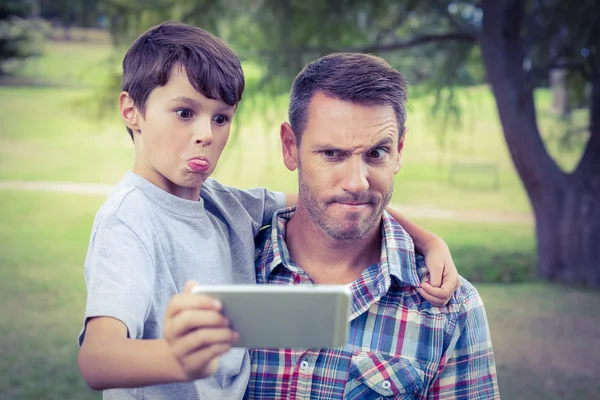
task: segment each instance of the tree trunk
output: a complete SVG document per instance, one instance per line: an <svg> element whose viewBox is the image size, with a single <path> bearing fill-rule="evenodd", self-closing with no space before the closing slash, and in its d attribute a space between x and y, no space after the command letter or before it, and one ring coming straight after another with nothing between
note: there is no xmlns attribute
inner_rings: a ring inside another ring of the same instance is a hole
<svg viewBox="0 0 600 400"><path fill-rule="evenodd" d="M566 175L547 153L537 126L534 99L523 69L522 27L524 8L523 0L484 0L482 6L484 15L482 33L480 39L486 73L495 97L500 119L511 157L531 202L535 217L538 253L538 276L549 280L600 287L600 82L596 73L592 91L590 138L579 165L573 174Z"/></svg>

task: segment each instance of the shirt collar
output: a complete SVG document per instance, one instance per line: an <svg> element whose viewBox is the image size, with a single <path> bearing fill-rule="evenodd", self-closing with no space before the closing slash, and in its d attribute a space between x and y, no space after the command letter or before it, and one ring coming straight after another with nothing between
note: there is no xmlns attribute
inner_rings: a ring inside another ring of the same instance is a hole
<svg viewBox="0 0 600 400"><path fill-rule="evenodd" d="M398 286L410 286L419 287L421 283L420 275L415 258L414 244L412 239L399 223L392 218L388 213L384 212L382 219L382 228L383 232L381 249L380 266L382 289L386 293L392 283L392 277ZM291 207L277 210L273 215L270 235L263 245L261 260L267 261L257 270L262 276L261 282L267 282L269 277L277 267L281 265L291 271L304 273L290 261L290 254L285 242L285 231L287 223L295 213L296 207Z"/></svg>

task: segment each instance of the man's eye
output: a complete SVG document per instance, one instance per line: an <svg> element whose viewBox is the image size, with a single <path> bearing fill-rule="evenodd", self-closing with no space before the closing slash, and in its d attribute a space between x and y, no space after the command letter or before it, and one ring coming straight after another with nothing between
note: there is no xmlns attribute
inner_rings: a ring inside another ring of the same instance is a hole
<svg viewBox="0 0 600 400"><path fill-rule="evenodd" d="M228 122L229 118L225 116L221 115L218 115L214 117L213 120L217 125L224 125Z"/></svg>
<svg viewBox="0 0 600 400"><path fill-rule="evenodd" d="M327 158L334 158L338 156L338 151L334 150L325 150L321 153Z"/></svg>
<svg viewBox="0 0 600 400"><path fill-rule="evenodd" d="M369 150L368 156L369 158L374 159L379 159L384 158L387 152L385 149L381 148L379 149L374 149L370 151Z"/></svg>
<svg viewBox="0 0 600 400"><path fill-rule="evenodd" d="M188 109L177 109L176 112L180 118L185 119L190 119L193 115L192 111Z"/></svg>

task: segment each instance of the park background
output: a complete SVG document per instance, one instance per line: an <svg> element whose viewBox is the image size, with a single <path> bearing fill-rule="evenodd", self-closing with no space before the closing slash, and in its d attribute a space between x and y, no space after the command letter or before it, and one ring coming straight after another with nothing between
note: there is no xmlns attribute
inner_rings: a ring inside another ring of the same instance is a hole
<svg viewBox="0 0 600 400"><path fill-rule="evenodd" d="M0 0L0 304L0 397L8 399L99 399L101 395L88 389L79 374L76 358L86 294L83 276L83 263L94 216L110 189L132 165L133 145L118 115L120 60L133 37L166 18L194 23L226 39L242 58L248 86L234 124L234 131L213 177L226 184L243 188L262 186L281 191L297 191L297 176L282 166L278 125L287 119L287 87L302 64L328 51L352 49L379 54L406 74L411 84L403 167L396 179L392 203L410 218L442 236L449 245L459 272L477 286L486 306L496 357L500 390L504 399L600 399L600 294L593 279L551 279L543 273L536 236L536 217L523 182L513 162L477 43L459 38L444 39L444 29L466 28L480 32L483 13L480 2L292 1L201 1L151 0L143 2L50 0L28 1ZM593 90L570 70L572 59L567 60L533 85L536 116L544 148L561 171L574 172L592 135L588 125ZM541 19L557 14L561 1L530 2L549 5ZM585 62L598 48L581 45L575 53ZM391 50L386 38L403 38L401 45ZM308 50L289 44L307 42L314 46ZM547 54L526 59L530 62L552 58ZM322 26L336 27L323 30L315 40L313 31ZM592 267L600 270L599 260Z"/></svg>

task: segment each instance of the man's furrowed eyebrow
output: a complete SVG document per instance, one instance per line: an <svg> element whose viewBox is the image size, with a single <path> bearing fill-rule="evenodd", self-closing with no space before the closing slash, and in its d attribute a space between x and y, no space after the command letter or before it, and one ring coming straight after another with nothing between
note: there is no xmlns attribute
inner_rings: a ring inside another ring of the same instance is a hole
<svg viewBox="0 0 600 400"><path fill-rule="evenodd" d="M329 150L333 151L346 152L353 152L355 149L355 147L351 148L340 148L339 145L336 145L328 143L323 143L315 146L314 149L315 152ZM381 139L377 143L370 147L370 149L378 148L380 147L392 145L394 141L392 137L387 136Z"/></svg>
<svg viewBox="0 0 600 400"><path fill-rule="evenodd" d="M394 141L392 137L388 136L384 137L386 138L383 138L373 146L372 147L372 148L376 148L386 146L393 144Z"/></svg>

